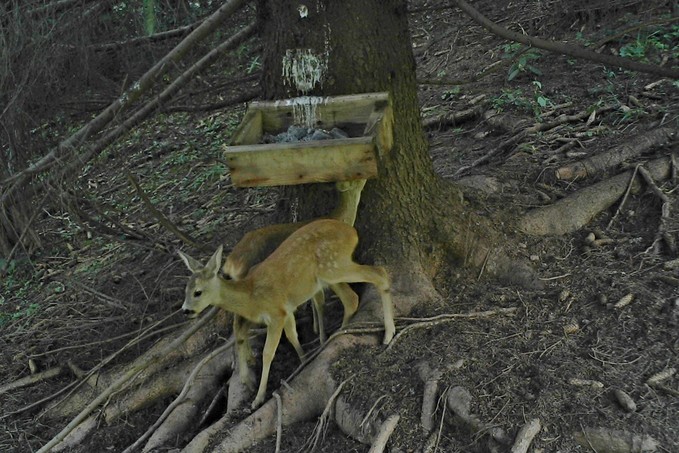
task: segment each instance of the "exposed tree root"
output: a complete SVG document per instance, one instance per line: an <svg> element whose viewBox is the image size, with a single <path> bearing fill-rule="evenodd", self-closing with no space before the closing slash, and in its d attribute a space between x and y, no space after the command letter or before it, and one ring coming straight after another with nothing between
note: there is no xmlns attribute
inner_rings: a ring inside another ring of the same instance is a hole
<svg viewBox="0 0 679 453"><path fill-rule="evenodd" d="M386 447L386 445L389 439L400 419L400 415L392 415L385 420L380 427L379 431L374 442L370 448L369 453L382 453Z"/></svg>
<svg viewBox="0 0 679 453"><path fill-rule="evenodd" d="M376 335L351 335L346 329L331 336L326 344L310 362L284 386L277 391L282 409L281 423L283 427L299 421L308 420L318 417L328 408L330 400L336 399L332 417L340 428L352 437L363 443L372 444L383 420L372 417L361 425L362 416L355 414L350 406L341 395L337 396L339 384L331 378L330 367L344 350L357 347L377 346L379 342ZM232 427L233 414L229 414L196 436L182 451L189 452L203 452L227 431L227 436L219 440L212 451L219 452L239 452L275 433L278 420L278 400L270 399L252 414ZM428 280L417 282L406 279L395 279L392 284L395 306L398 312L408 313L411 307L435 293ZM381 316L380 301L375 292L371 289L364 294L360 309L353 318L349 327L367 322L373 322ZM398 289L406 289L407 298Z"/></svg>
<svg viewBox="0 0 679 453"><path fill-rule="evenodd" d="M612 168L633 157L638 156L655 148L667 145L671 141L675 138L677 131L675 127L664 127L655 129L639 135L618 147L602 153L598 153L578 162L565 166L559 168L556 172L557 179L571 181L577 179L587 178Z"/></svg>
<svg viewBox="0 0 679 453"><path fill-rule="evenodd" d="M658 451L659 443L651 436L604 428L592 428L588 427L579 432L574 433L575 440L582 446L591 450L603 453L627 453L650 452Z"/></svg>
<svg viewBox="0 0 679 453"><path fill-rule="evenodd" d="M132 379L137 379L150 368L158 367L159 363L166 362L168 356L172 356L175 351L183 347L190 349L191 343L196 347L196 342L187 342L195 333L211 321L218 310L212 310L185 331L182 335L170 342L160 342L164 346L153 348L151 354L146 354L122 371L110 378L111 383L91 400L66 427L41 448L38 452L47 452L61 442L75 429L80 427L83 422L90 423L92 419L90 415L102 404L109 400L112 396L129 384ZM68 409L72 411L77 407L71 404ZM132 396L131 401L139 402L139 399ZM54 411L50 411L51 415L57 415ZM205 341L199 345L204 346ZM189 357L196 355L191 353ZM84 398L85 402L90 398ZM80 399L82 404L82 394Z"/></svg>
<svg viewBox="0 0 679 453"><path fill-rule="evenodd" d="M434 426L436 404L438 396L438 392L439 382L442 376L442 371L438 369L432 369L425 361L417 366L418 375L425 384L423 394L421 417L421 425L428 432L432 430Z"/></svg>
<svg viewBox="0 0 679 453"><path fill-rule="evenodd" d="M77 392L72 391L69 397L45 411L42 415L51 418L57 418L72 417L84 408L93 398L97 397L99 391L103 391L114 382L127 374L132 370L136 370L135 378L136 382L145 382L169 364L175 364L190 358L199 357L211 342L210 338L217 332L226 330L227 318L225 314L214 311L186 329L184 333L177 338L175 333L171 334L157 342L154 346L131 363L107 373L99 372L101 366L94 367L94 371L83 377L88 386ZM210 321L217 314L214 322ZM109 362L108 357L103 363ZM203 325L209 328L202 329Z"/></svg>
<svg viewBox="0 0 679 453"><path fill-rule="evenodd" d="M562 235L578 230L592 220L594 216L613 205L624 193L630 182L633 173L631 170L580 190L574 194L551 205L530 211L519 220L518 225L519 229L527 234L538 235ZM670 175L671 159L666 157L647 162L644 166L655 181L666 180Z"/></svg>
<svg viewBox="0 0 679 453"><path fill-rule="evenodd" d="M541 428L541 424L539 419L532 419L522 427L517 436L513 445L511 449L511 453L526 453L534 437L537 435Z"/></svg>
<svg viewBox="0 0 679 453"><path fill-rule="evenodd" d="M502 429L488 425L482 421L476 416L470 413L472 397L471 393L466 388L457 386L450 389L447 393L447 405L457 417L458 421L470 428L475 432L487 432L497 442L503 445L511 445L511 440Z"/></svg>
<svg viewBox="0 0 679 453"><path fill-rule="evenodd" d="M198 411L207 406L213 395L219 391L221 377L227 373L230 363L226 344L221 350L210 353L204 349L212 343L208 339L215 331L215 324L223 329L227 317L220 313L223 319L199 330L199 326L192 326L192 333L185 332L180 339L172 341L164 340L130 365L116 372L104 374L97 379L91 378L93 389L81 390L69 405L69 411L85 406L64 430L41 450L47 451L58 443L57 449L67 449L79 444L102 420L109 423L122 415L136 410L154 401L182 391L175 401L160 418L128 451L137 451L146 441L145 452L173 444L197 429ZM185 448L186 452L206 451L209 445L217 445L210 451L223 452L241 451L293 423L318 417L325 411L345 433L359 441L380 447L376 440L386 417L377 410L360 413L338 392L339 385L331 378L330 367L345 349L379 345L378 338L373 335L353 335L349 329L334 334L323 349L287 384L276 391L279 396L266 402L261 408L240 422L242 402L250 400L250 391L241 385L237 373L233 373L229 385L228 408L222 419L195 436ZM421 271L411 268L407 278L396 278L393 284L397 312L406 314L420 302L438 296L430 282ZM361 310L352 318L352 325L373 322L381 316L379 298L373 290L364 294ZM469 315L452 315L447 319L429 319L426 323L444 322L461 317L476 317L485 315L476 313ZM437 389L435 385L427 407L434 405ZM104 401L109 401L100 414L93 413ZM142 382L142 386L129 390L129 382ZM171 363L180 363L170 369L160 371ZM122 394L122 398L111 399L113 392ZM88 401L93 393L97 395L93 401ZM208 320L200 319L199 323L208 324ZM359 329L370 332L382 329ZM429 417L433 423L433 410ZM383 434L388 438L386 429Z"/></svg>
<svg viewBox="0 0 679 453"><path fill-rule="evenodd" d="M318 445L322 437L324 437L327 427L328 420L334 408L335 402L343 387L349 380L341 382L335 391L331 396L323 412L319 418L315 427L313 436L308 440L304 447L310 451L314 451Z"/></svg>
<svg viewBox="0 0 679 453"><path fill-rule="evenodd" d="M329 341L325 349L295 378L289 383L289 387L282 387L279 391L283 409L282 416L282 425L286 426L299 421L311 419L318 416L322 413L331 397L337 388L337 384L332 380L329 368L336 360L341 352L348 348L358 347L377 346L379 342L376 336L365 336L343 335ZM221 440L213 451L222 453L231 452L240 452L275 432L277 421L277 400L271 399L248 417L228 431L227 436ZM188 453L203 451L211 440L199 435L183 450ZM341 399L337 400L338 405Z"/></svg>
<svg viewBox="0 0 679 453"><path fill-rule="evenodd" d="M221 378L227 372L229 354L233 353L233 339L205 356L198 365L194 367L179 396L169 405L161 416L151 428L136 442L125 451L132 452L148 439L143 451L150 451L166 444L175 439L178 433L184 433L197 417L202 402L216 392L220 384Z"/></svg>

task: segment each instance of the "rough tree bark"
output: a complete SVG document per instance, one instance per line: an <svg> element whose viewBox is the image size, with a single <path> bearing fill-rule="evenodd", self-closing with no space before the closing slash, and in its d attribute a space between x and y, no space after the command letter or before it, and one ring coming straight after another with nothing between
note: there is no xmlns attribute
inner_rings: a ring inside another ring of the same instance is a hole
<svg viewBox="0 0 679 453"><path fill-rule="evenodd" d="M345 2L317 1L306 10L298 9L300 3L288 0L272 1L261 0L259 6L263 26L262 37L264 44L264 76L262 85L266 99L279 99L307 94L323 96L384 91L390 92L394 113L394 147L389 154L379 156L379 178L367 182L356 224L361 240L359 259L380 262L392 267L392 277L401 280L419 269L426 276L433 276L442 265L452 262L479 266L486 261L488 270L501 275L506 268L506 262L498 248L499 238L487 221L466 210L460 190L435 177L421 123L416 86L415 61L412 53L405 0L375 1L353 0ZM322 70L318 81L306 94L295 88L285 74L290 56L302 58L306 53L317 57ZM286 189L301 218L316 217L325 213L319 209L321 193L313 187L305 186ZM409 307L399 307L404 312Z"/></svg>

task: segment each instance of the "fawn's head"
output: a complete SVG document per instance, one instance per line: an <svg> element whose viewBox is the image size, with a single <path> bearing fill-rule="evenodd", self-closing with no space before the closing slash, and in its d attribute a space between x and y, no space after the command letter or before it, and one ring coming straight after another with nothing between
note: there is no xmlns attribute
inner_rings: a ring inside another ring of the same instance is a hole
<svg viewBox="0 0 679 453"><path fill-rule="evenodd" d="M204 309L211 305L215 305L219 298L219 277L218 273L221 263L223 246L220 246L210 259L206 265L185 254L180 251L178 253L192 274L187 285L185 292L185 298L182 308L183 312L191 318L198 316Z"/></svg>

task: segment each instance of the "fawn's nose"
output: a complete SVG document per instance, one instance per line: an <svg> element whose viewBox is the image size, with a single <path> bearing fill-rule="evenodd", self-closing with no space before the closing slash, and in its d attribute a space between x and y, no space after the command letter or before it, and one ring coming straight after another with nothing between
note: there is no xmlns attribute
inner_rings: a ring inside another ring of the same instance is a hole
<svg viewBox="0 0 679 453"><path fill-rule="evenodd" d="M188 309L183 309L183 313L190 318L191 318L195 317L196 313L194 310Z"/></svg>

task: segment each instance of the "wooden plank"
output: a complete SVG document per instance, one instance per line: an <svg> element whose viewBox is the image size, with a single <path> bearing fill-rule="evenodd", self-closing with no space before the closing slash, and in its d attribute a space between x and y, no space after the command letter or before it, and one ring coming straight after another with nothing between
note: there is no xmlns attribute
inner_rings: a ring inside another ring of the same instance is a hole
<svg viewBox="0 0 679 453"><path fill-rule="evenodd" d="M315 107L317 120L314 126L329 129L336 127L359 130L361 124L365 125L373 113L385 109L389 103L388 93L384 92L368 93L353 95L324 97L319 99L319 103ZM293 113L296 105L300 108L299 98L274 101L254 101L250 103L249 109L262 111L263 117L263 128L264 132L276 133L287 129L294 121Z"/></svg>
<svg viewBox="0 0 679 453"><path fill-rule="evenodd" d="M241 123L234 133L230 143L234 145L247 145L260 143L263 135L263 116L262 112L258 110L248 109Z"/></svg>
<svg viewBox="0 0 679 453"><path fill-rule="evenodd" d="M371 178L377 176L377 165L375 155L375 146L372 136L346 139L280 144L273 147L268 145L232 146L226 147L224 156L231 170L231 178L235 186L240 187L287 185Z"/></svg>

